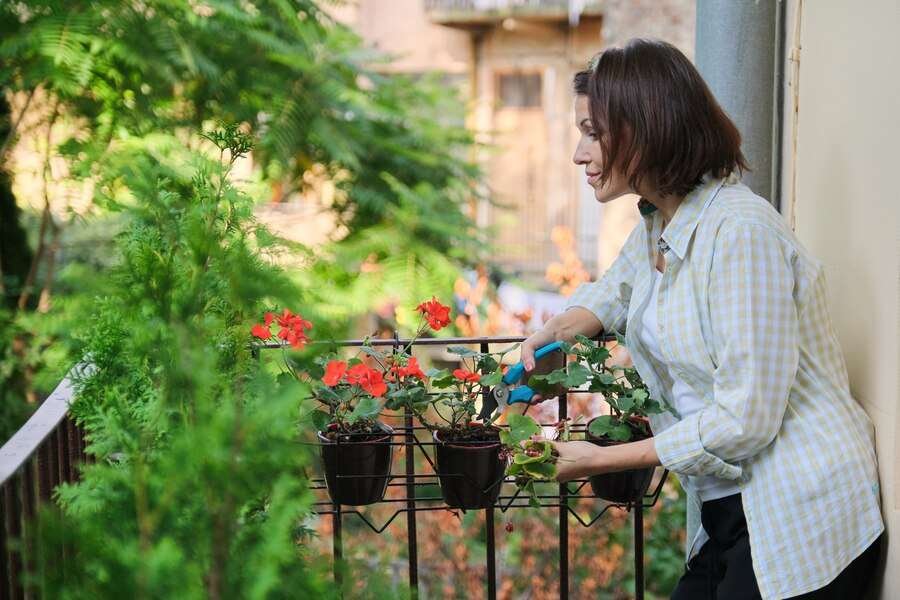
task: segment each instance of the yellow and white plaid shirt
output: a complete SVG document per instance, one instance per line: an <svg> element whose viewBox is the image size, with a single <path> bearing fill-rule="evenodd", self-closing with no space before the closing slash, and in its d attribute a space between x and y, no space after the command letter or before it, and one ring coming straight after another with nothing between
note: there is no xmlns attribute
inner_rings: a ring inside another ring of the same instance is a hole
<svg viewBox="0 0 900 600"><path fill-rule="evenodd" d="M670 372L691 386L707 406L682 420L668 412L650 419L661 464L679 475L710 475L736 481L741 491L756 578L764 600L791 597L825 586L883 532L872 422L850 394L845 363L827 309L823 267L801 245L778 212L733 176L722 180L708 178L685 198L661 237L668 247L658 300L658 342L666 363L660 365L643 346L637 333L652 291L655 248L660 237L661 215L651 211L634 229L617 259L600 280L580 286L566 304L592 311L608 331L626 329L626 341L635 366L654 396L672 405ZM699 499L682 476L688 495L688 559L708 540L699 523Z"/></svg>

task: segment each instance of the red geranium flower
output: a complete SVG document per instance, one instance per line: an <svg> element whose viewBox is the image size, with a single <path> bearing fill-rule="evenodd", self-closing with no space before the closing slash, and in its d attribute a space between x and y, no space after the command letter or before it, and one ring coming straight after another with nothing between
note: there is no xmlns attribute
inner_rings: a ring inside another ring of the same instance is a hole
<svg viewBox="0 0 900 600"><path fill-rule="evenodd" d="M327 365L325 374L322 380L327 386L332 387L338 384L346 372L347 366L345 362L337 360L332 360Z"/></svg>
<svg viewBox="0 0 900 600"><path fill-rule="evenodd" d="M453 371L453 374L456 379L462 382L466 382L477 383L480 379L480 375L476 373L461 368Z"/></svg>
<svg viewBox="0 0 900 600"><path fill-rule="evenodd" d="M272 337L272 333L267 325L259 324L255 324L251 329L251 335L260 339L266 340Z"/></svg>
<svg viewBox="0 0 900 600"><path fill-rule="evenodd" d="M421 303L415 309L424 315L430 326L435 332L450 324L449 312L451 307L443 305L433 296L432 300Z"/></svg>
<svg viewBox="0 0 900 600"><path fill-rule="evenodd" d="M267 324L276 319L278 324L281 328L278 334L279 338L285 340L293 347L298 349L303 347L309 341L304 330L312 328L312 324L298 315L293 314L289 309L285 308L282 315L276 317L273 313L266 313Z"/></svg>
<svg viewBox="0 0 900 600"><path fill-rule="evenodd" d="M391 366L390 371L387 377L388 381L394 381L399 378L410 377L415 377L422 381L426 381L426 376L424 372L422 372L416 357L411 357L405 366L394 364L396 365Z"/></svg>
<svg viewBox="0 0 900 600"><path fill-rule="evenodd" d="M361 363L347 369L347 382L353 385L358 385L368 393L375 397L381 397L387 390L387 386L384 382L380 371L372 369Z"/></svg>

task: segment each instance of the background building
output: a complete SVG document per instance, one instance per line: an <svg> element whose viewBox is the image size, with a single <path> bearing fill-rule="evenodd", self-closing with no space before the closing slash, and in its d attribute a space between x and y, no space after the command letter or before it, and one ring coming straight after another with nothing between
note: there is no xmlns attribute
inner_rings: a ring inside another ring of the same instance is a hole
<svg viewBox="0 0 900 600"><path fill-rule="evenodd" d="M458 88L468 103L468 125L486 145L479 158L486 169L490 201L473 208L478 224L496 230L497 262L533 283L543 284L546 267L561 258L551 237L554 227L565 227L573 233L578 256L592 277L609 266L639 216L634 202L622 201L600 208L585 180L583 170L570 162L576 142L571 86L572 76L609 41L620 42L639 34L667 39L693 55L694 2L681 0L618 2L551 0L359 0L338 9L337 17L349 24L375 49L399 57L384 67L386 71L408 73L441 72L449 84Z"/></svg>

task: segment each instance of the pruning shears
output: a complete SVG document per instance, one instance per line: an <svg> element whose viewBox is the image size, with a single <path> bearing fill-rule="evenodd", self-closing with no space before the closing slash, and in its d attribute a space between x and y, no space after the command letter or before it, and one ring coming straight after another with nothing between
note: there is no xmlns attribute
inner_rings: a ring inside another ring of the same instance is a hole
<svg viewBox="0 0 900 600"><path fill-rule="evenodd" d="M504 409L508 406L515 403L529 403L536 392L527 385L517 385L522 378L525 372L524 364L520 361L508 369L502 378L501 382L490 390L484 400L478 418L484 422L489 418L499 406ZM562 348L562 342L555 342L544 346L537 350L534 355L536 361Z"/></svg>

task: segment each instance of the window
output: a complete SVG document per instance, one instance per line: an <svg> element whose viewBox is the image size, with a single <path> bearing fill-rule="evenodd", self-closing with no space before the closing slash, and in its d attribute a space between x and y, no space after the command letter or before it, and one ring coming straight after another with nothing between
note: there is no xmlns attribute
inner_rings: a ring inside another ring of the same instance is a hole
<svg viewBox="0 0 900 600"><path fill-rule="evenodd" d="M541 104L541 98L542 78L540 73L505 73L498 76L498 96L500 106L504 108L539 108Z"/></svg>

